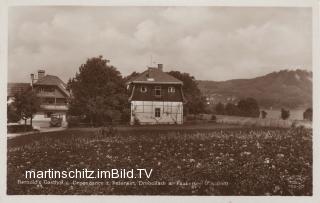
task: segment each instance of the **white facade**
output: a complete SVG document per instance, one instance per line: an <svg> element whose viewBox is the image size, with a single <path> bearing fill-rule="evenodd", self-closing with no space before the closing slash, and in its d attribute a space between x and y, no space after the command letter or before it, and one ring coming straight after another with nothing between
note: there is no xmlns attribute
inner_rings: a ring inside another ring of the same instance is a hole
<svg viewBox="0 0 320 203"><path fill-rule="evenodd" d="M130 124L132 125L137 123L135 122L139 122L139 124L181 124L183 123L183 102L178 102L158 101L131 101L131 117Z"/></svg>

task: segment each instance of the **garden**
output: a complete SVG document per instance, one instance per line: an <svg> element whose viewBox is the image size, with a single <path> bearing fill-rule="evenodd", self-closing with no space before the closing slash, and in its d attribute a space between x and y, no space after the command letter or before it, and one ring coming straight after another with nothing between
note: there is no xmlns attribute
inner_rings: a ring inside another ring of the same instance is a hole
<svg viewBox="0 0 320 203"><path fill-rule="evenodd" d="M152 128L145 128L130 130L119 130L111 128L101 128L89 131L78 129L70 129L65 131L42 133L17 137L8 140L7 181L7 195L24 195L28 194L39 195L49 194L58 195L312 195L312 130L301 128L266 128L260 127L209 129L160 129L156 126ZM144 168L153 170L150 179L99 179L89 180L77 179L78 183L85 181L95 181L97 184L74 184L75 180L67 179L63 180L63 184L49 184L39 183L21 184L21 180L26 180L24 176L26 170L79 170L87 168L92 170L129 169ZM110 184L104 184L108 180ZM138 184L142 182L147 184Z"/></svg>

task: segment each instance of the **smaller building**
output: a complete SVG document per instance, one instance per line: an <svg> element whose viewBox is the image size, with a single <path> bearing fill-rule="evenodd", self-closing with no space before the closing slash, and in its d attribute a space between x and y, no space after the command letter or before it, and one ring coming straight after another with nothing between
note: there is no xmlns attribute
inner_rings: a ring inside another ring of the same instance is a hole
<svg viewBox="0 0 320 203"><path fill-rule="evenodd" d="M145 71L136 77L132 79L127 82L128 88L131 92L131 97L130 95L129 101L131 105L131 117L130 124L183 124L183 108L184 98L182 88L183 83L176 78L164 72L162 64L158 64L158 68L150 67Z"/></svg>

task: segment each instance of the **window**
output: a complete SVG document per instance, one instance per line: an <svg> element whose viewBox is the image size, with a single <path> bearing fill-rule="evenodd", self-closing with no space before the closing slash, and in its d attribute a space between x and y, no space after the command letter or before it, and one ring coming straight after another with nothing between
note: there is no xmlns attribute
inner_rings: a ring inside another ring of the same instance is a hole
<svg viewBox="0 0 320 203"><path fill-rule="evenodd" d="M53 113L51 112L46 112L45 117L46 118L50 118Z"/></svg>
<svg viewBox="0 0 320 203"><path fill-rule="evenodd" d="M143 93L146 93L147 91L147 87L143 86L142 86L140 91Z"/></svg>
<svg viewBox="0 0 320 203"><path fill-rule="evenodd" d="M65 105L67 102L65 98L57 98L56 100L56 104L59 105Z"/></svg>
<svg viewBox="0 0 320 203"><path fill-rule="evenodd" d="M160 86L156 86L155 89L155 96L160 97L161 97L161 87Z"/></svg>
<svg viewBox="0 0 320 203"><path fill-rule="evenodd" d="M50 92L54 92L54 88L52 87L39 87L38 91L41 92L46 93Z"/></svg>
<svg viewBox="0 0 320 203"><path fill-rule="evenodd" d="M175 88L173 87L169 87L168 90L169 93L174 93L175 92Z"/></svg>
<svg viewBox="0 0 320 203"><path fill-rule="evenodd" d="M159 108L155 108L155 117L158 118L161 116L161 109Z"/></svg>
<svg viewBox="0 0 320 203"><path fill-rule="evenodd" d="M45 104L54 104L55 103L55 99L53 98L44 98L42 103Z"/></svg>

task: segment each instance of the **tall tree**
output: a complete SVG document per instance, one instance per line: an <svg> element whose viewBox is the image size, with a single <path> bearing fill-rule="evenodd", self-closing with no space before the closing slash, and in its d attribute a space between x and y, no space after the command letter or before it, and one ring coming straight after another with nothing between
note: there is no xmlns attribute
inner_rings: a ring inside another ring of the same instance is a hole
<svg viewBox="0 0 320 203"><path fill-rule="evenodd" d="M108 61L101 56L88 59L87 62L79 67L79 73L76 73L75 77L69 80L68 85L68 89L70 89L72 94L70 103L69 114L72 115L79 115L87 117L92 124L100 125L106 122L111 122L118 119L123 116L121 114L127 113L126 108L128 108L128 98L126 91L124 80L118 70L114 67L107 64Z"/></svg>
<svg viewBox="0 0 320 203"><path fill-rule="evenodd" d="M184 109L184 113L186 114L190 113L191 114L196 114L203 113L205 112L206 102L205 98L201 93L200 89L199 89L196 81L195 78L187 73L182 73L178 71L171 71L167 73L182 81L183 83L182 89L183 89L184 96L187 101L187 102Z"/></svg>
<svg viewBox="0 0 320 203"><path fill-rule="evenodd" d="M34 114L39 110L40 105L40 101L35 92L31 89L31 88L27 90L16 95L15 94L15 99L13 103L13 105L16 109L17 114L19 117L19 118L24 120L26 125L27 118L28 119L30 119L30 124L32 127L32 122Z"/></svg>

